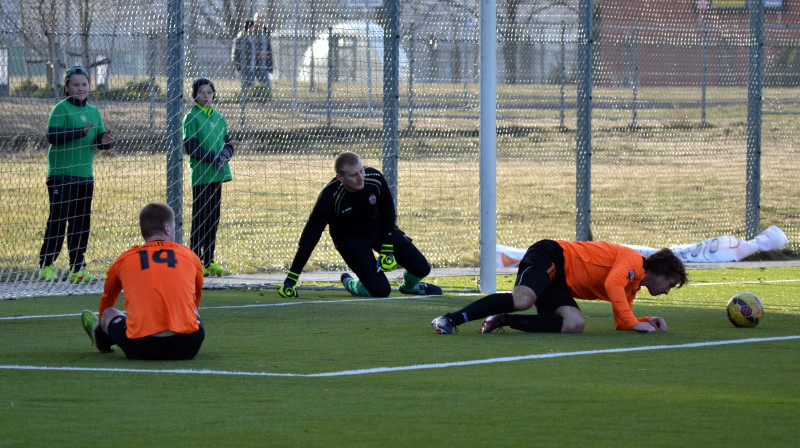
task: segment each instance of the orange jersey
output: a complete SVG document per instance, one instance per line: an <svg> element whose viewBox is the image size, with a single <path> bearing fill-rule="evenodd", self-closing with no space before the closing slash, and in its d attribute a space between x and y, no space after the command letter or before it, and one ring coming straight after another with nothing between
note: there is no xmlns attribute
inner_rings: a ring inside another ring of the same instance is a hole
<svg viewBox="0 0 800 448"><path fill-rule="evenodd" d="M618 244L600 241L588 242L570 242L560 240L556 242L562 247L564 255L564 271L568 287L573 297L588 300L604 300L611 303L616 329L629 330L639 322L646 322L650 316L638 319L633 315L632 304L645 273L644 259L638 251Z"/></svg>
<svg viewBox="0 0 800 448"><path fill-rule="evenodd" d="M124 307L127 314L127 337L132 338L141 338L167 330L178 333L189 334L199 329L196 311L201 299L203 280L203 267L198 257L186 246L173 242L162 240L157 240L141 245L136 245L121 254L108 269L103 293L100 302L100 314L108 307L114 306L120 291L124 290Z"/></svg>

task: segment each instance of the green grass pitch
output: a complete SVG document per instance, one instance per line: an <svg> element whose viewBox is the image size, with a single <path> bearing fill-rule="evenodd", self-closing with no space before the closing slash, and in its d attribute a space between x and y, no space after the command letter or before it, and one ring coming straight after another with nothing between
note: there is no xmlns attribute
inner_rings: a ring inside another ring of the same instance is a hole
<svg viewBox="0 0 800 448"><path fill-rule="evenodd" d="M78 320L81 309L97 310L98 295L0 300L0 446L275 446L279 447L474 446L478 445L583 447L664 446L797 446L800 426L800 268L691 270L691 284L668 295L652 298L644 290L633 306L635 314L664 316L670 331L651 335L614 331L609 303L578 301L588 321L582 334L477 333L481 322L468 322L453 336L436 335L428 324L435 317L469 303L479 295L452 294L439 297L405 297L393 292L393 300L358 300L341 291L301 290L301 300L288 302L272 290L206 290L201 309L208 335L196 360L181 362L128 362L121 353L102 354L93 349ZM734 328L725 317L726 300L742 290L757 294L766 308L761 324L751 329ZM498 289L509 290L513 278L500 277Z"/></svg>

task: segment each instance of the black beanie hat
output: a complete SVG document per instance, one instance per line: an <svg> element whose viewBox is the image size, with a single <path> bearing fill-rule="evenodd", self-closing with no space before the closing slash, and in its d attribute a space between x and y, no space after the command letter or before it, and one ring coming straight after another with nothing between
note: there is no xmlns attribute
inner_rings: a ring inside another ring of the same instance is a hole
<svg viewBox="0 0 800 448"><path fill-rule="evenodd" d="M204 85L209 85L214 93L215 95L216 91L215 86L211 80L207 78L202 77L195 80L192 85L192 99L196 101L197 94L200 87Z"/></svg>

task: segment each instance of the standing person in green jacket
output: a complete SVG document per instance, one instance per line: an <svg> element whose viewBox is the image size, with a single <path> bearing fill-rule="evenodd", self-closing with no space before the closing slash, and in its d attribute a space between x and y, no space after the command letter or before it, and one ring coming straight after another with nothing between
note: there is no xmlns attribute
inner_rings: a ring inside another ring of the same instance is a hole
<svg viewBox="0 0 800 448"><path fill-rule="evenodd" d="M184 118L183 127L184 150L190 156L191 182L193 195L190 246L203 263L204 276L228 276L231 272L215 262L214 257L217 230L220 218L222 183L233 180L228 162L235 152L229 136L226 122L222 114L213 109L212 105L216 91L213 82L206 78L197 78L192 85L192 97L196 103Z"/></svg>
<svg viewBox="0 0 800 448"><path fill-rule="evenodd" d="M94 148L109 149L116 141L106 130L101 115L96 107L87 103L90 87L90 75L84 67L76 66L66 71L64 77L64 91L66 98L55 105L49 116L47 137L49 142L47 180L49 203L49 215L40 252L40 279L48 281L58 280L61 276L54 264L62 248L66 232L70 269L69 281L73 283L90 282L98 280L85 269L85 254L88 244L94 183L93 172Z"/></svg>

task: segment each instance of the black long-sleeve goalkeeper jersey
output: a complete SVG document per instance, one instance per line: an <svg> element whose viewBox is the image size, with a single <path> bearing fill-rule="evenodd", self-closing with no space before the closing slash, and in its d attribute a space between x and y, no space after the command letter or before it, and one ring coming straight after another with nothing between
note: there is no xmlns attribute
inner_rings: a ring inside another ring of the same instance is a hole
<svg viewBox="0 0 800 448"><path fill-rule="evenodd" d="M326 184L319 196L300 237L297 251L290 269L299 275L307 262L327 225L333 241L337 246L344 244L362 243L367 247L371 247L376 239L385 243L392 243L392 234L396 225L396 216L393 199L386 180L378 170L370 167L365 167L364 189L351 193L345 189L342 183L335 178Z"/></svg>

